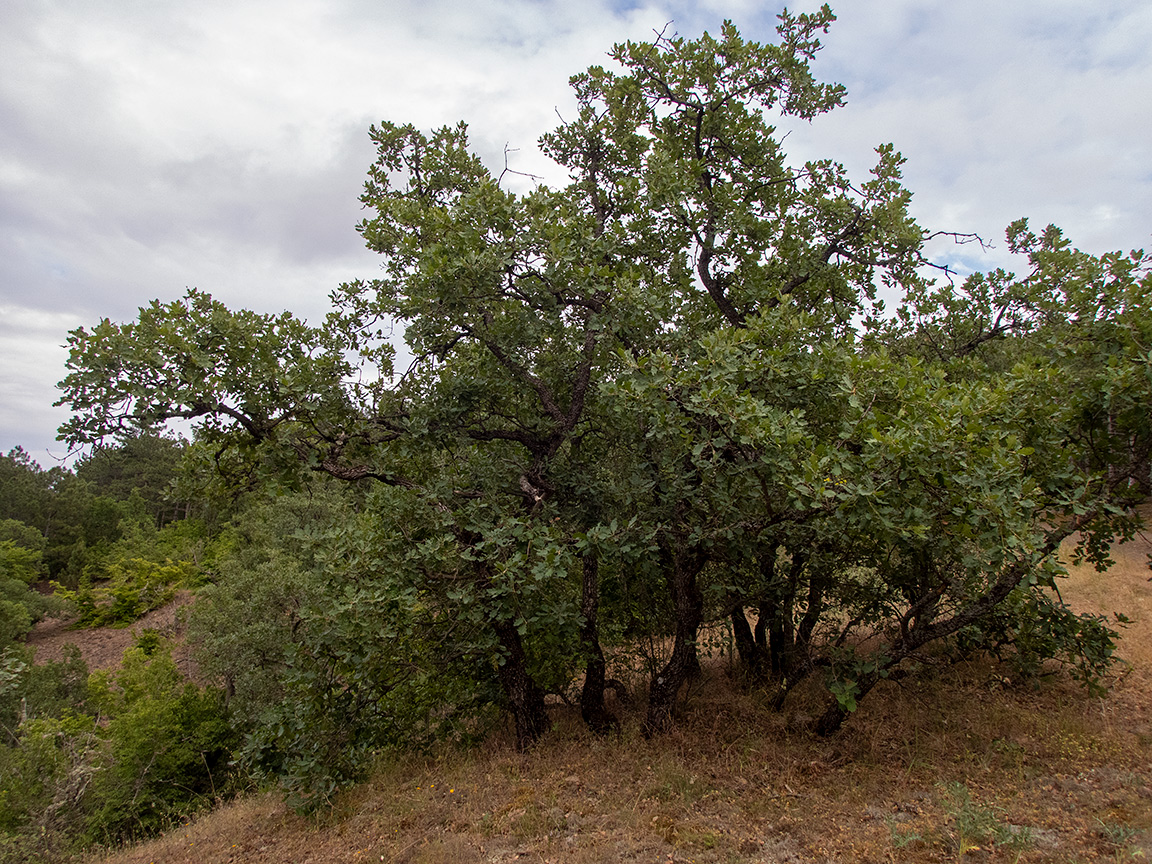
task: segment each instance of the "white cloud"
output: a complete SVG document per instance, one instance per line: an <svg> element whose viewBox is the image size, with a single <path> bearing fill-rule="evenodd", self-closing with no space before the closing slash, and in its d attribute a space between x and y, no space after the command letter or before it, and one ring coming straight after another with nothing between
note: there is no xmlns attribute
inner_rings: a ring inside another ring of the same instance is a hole
<svg viewBox="0 0 1152 864"><path fill-rule="evenodd" d="M170 299L192 286L261 311L292 309L315 321L332 286L378 266L354 232L362 179L373 154L365 130L381 118L426 127L468 119L475 149L497 169L509 144L518 170L557 176L535 149L535 139L571 107L566 78L604 57L613 42L648 38L667 24L688 37L732 17L748 38L772 39L777 7L740 0L565 3L558 0L275 0L60 0L51 4L6 4L0 29L0 303L20 326L5 324L0 350L0 447L45 445L59 420L46 406L56 397L50 383L63 376L61 345L67 328L105 316L123 319L154 297ZM839 157L857 177L868 170L876 143L891 141L909 157L906 175L918 217L928 226L999 236L1007 222L1021 215L1064 225L1074 241L1096 251L1147 244L1152 225L1152 7L1140 0L952 3L941 0L855 0L844 3L815 65L817 75L849 85L848 107L793 129L787 145L795 155ZM966 248L940 253L976 267L999 261ZM820 3L806 0L794 8L812 12Z"/></svg>
<svg viewBox="0 0 1152 864"><path fill-rule="evenodd" d="M1152 227L1152 177L1147 167L1152 149L1152 50L1152 10L1145 3L937 3L904 0L900 2L846 4L815 65L818 71L849 84L848 107L811 126L796 130L791 143L805 152L839 155L857 172L867 165L870 145L891 140L908 158L905 177L915 194L914 210L929 227L978 232L998 239L1007 223L1020 216L1062 225L1075 242L1095 251L1146 244ZM1105 206L1116 217L1105 222L1094 216Z"/></svg>
<svg viewBox="0 0 1152 864"><path fill-rule="evenodd" d="M62 375L67 352L62 345L66 333L82 324L77 317L64 313L54 313L0 304L0 356L3 360L3 372L0 376L0 442L5 453L18 444L23 445L36 460L46 467L52 465L52 458L65 456L66 448L53 442L55 428L67 419L66 410L51 406L56 397L54 385Z"/></svg>

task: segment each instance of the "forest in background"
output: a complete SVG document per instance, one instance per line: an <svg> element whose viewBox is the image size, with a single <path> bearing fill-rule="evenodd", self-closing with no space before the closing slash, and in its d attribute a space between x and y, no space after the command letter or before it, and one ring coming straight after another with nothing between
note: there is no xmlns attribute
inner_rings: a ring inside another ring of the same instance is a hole
<svg viewBox="0 0 1152 864"><path fill-rule="evenodd" d="M647 739L667 734L708 650L727 652L735 681L780 712L814 686L823 698L809 725L818 736L835 736L865 701L950 660L997 656L1023 681L1061 667L1091 691L1101 688L1125 617L1073 610L1060 594L1061 552L1106 571L1112 543L1134 537L1152 477L1152 281L1143 251L1095 256L1077 249L1052 225L1037 234L1021 219L1005 235L1023 270L957 277L924 253L932 234L910 218L898 151L881 144L870 178L856 182L832 159L791 165L770 115L812 120L843 103L843 87L815 82L807 66L833 15L782 15L778 45L747 42L727 23L719 36L616 46L617 73L596 66L571 79L581 110L540 141L571 183L515 194L469 150L466 127L376 126L361 234L383 258L383 277L340 286L324 324L228 309L203 292L142 308L136 321L74 330L61 402L74 412L60 435L91 454L73 472L40 469L18 450L5 457L16 502L6 521L4 601L13 624L2 683L9 740L0 826L19 855L47 840L105 842L149 832L242 783L277 785L302 810L324 809L383 755L482 741L507 720L519 749L528 751L550 732L549 697L572 702L592 736L622 732L621 704L642 699L636 730ZM120 671L90 676L73 661L36 668L17 643L33 619L66 602L85 625L127 624L184 585L198 591L189 626L206 688L179 680L163 639L143 633ZM193 421L194 439L185 445L162 436L168 420ZM414 359L404 371L393 368L397 325ZM59 584L51 600L27 588L45 577Z"/></svg>
<svg viewBox="0 0 1152 864"><path fill-rule="evenodd" d="M56 860L80 847L145 836L230 791L228 764L236 739L220 692L188 682L175 666L167 639L157 631L139 631L120 668L91 671L74 647L62 660L39 663L24 641L33 624L46 616L68 619L75 628L128 627L150 611L170 603L178 590L194 590L204 584L221 537L206 506L193 507L172 494L185 444L169 438L141 436L114 448L96 451L78 461L74 470L58 467L44 470L18 447L0 458L0 725L5 741L0 757L0 861Z"/></svg>

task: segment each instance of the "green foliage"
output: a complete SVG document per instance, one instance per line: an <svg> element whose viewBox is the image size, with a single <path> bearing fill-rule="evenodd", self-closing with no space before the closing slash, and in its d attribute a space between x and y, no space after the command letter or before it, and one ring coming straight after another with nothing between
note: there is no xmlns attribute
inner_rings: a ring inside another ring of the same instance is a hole
<svg viewBox="0 0 1152 864"><path fill-rule="evenodd" d="M461 646L436 644L419 593L399 574L383 569L395 563L380 557L380 541L358 516L353 502L336 490L318 485L307 492L278 496L244 513L232 530L241 538L232 556L221 561L214 584L202 589L190 623L190 636L197 644L201 671L225 685L233 718L246 737L238 757L248 769L291 790L293 803L305 808L323 805L337 788L363 777L379 748L398 745L417 746L448 738L459 741L489 729L484 707L495 699L491 670L485 671L483 656L455 656Z"/></svg>
<svg viewBox="0 0 1152 864"><path fill-rule="evenodd" d="M7 739L0 750L0 861L30 860L97 842L112 843L153 833L230 793L234 787L229 761L236 741L219 693L182 681L166 646L157 646L150 655L139 647L127 650L121 671L87 674L77 651L64 662L34 666L27 656L7 652L0 657L0 719Z"/></svg>
<svg viewBox="0 0 1152 864"><path fill-rule="evenodd" d="M1014 675L1023 680L1034 680L1043 672L1046 660L1059 660L1068 667L1074 678L1096 695L1104 695L1100 682L1113 663L1118 632L1110 627L1107 616L1075 612L1048 591L1016 589L992 617L978 627L960 634L960 645L966 650L981 649L993 652L1011 664ZM1116 615L1121 626L1126 619Z"/></svg>
<svg viewBox="0 0 1152 864"><path fill-rule="evenodd" d="M32 626L32 618L25 599L28 595L27 587L18 581L0 580L0 645L7 645L18 640L22 640Z"/></svg>
<svg viewBox="0 0 1152 864"><path fill-rule="evenodd" d="M324 605L327 589L314 554L327 528L350 515L336 490L318 488L302 494L274 495L238 515L226 533L229 550L217 564L213 582L200 591L189 621L189 638L197 647L197 659L203 674L220 682L230 695L230 709L242 723L253 724L262 712L284 698L277 679L287 660L287 651L301 625L300 611Z"/></svg>
<svg viewBox="0 0 1152 864"><path fill-rule="evenodd" d="M39 664L33 664L31 649L9 648L0 653L0 727L5 739L5 746L13 746L18 738L18 727L25 719L60 717L86 710L88 670L78 651L73 645L65 649L65 660Z"/></svg>
<svg viewBox="0 0 1152 864"><path fill-rule="evenodd" d="M101 713L110 717L106 731L108 765L94 777L89 795L87 837L104 841L143 837L164 829L189 813L214 803L231 790L229 761L235 740L219 691L203 690L181 678L168 649L149 652L135 646L125 652L122 670L113 675L94 673L89 682L90 698Z"/></svg>
<svg viewBox="0 0 1152 864"><path fill-rule="evenodd" d="M75 578L87 562L90 547L99 548L115 539L119 516L115 503L94 495L86 483L81 482L70 472L58 467L45 471L20 448L0 458L0 519L4 520L3 537L23 548L40 551L48 575L60 579Z"/></svg>
<svg viewBox="0 0 1152 864"><path fill-rule="evenodd" d="M1100 834L1108 850L1112 855L1112 860L1117 862L1138 860L1145 857L1143 851L1133 842L1140 833L1138 829L1121 822L1105 821L1097 819L1100 829Z"/></svg>
<svg viewBox="0 0 1152 864"><path fill-rule="evenodd" d="M1072 615L1053 590L1061 541L1078 537L1077 556L1106 567L1109 543L1132 536L1152 466L1152 260L1143 253L1092 255L1073 248L1055 227L1034 234L1023 219L1008 227L1008 244L1025 269L936 283L901 178L902 155L885 143L863 181L831 159L790 162L773 115L813 119L843 103L843 87L816 82L808 66L834 16L826 6L811 15L782 14L775 45L746 41L729 22L717 34L614 46L612 70L596 66L573 78L577 114L541 138L542 151L568 172L564 185L514 193L471 151L464 123L428 131L388 121L375 126L361 234L383 258L381 278L340 286L324 325L228 308L201 292L143 308L135 321L74 330L63 399L74 412L60 432L73 446L138 441L173 419L195 422L189 464L211 474L207 495L253 501L262 490L286 493L240 516L213 555L201 629L205 668L227 686L245 729L244 760L320 801L357 772L375 749L469 733L496 703L510 712L519 746L529 746L549 727L543 694L582 679L581 712L597 732L614 725L603 699L606 655L622 641L645 646L651 672L645 734L669 724L707 622L728 619L750 681L769 686L777 699L824 667L831 690L816 731L831 734L880 681L936 643L1013 648L1022 669L1059 655L1090 683L1108 667L1115 635L1101 620ZM86 614L104 614L94 567L182 558L126 551L140 536L125 500L115 532L89 499L90 529L69 548L72 578L89 568ZM388 333L399 323L414 361L398 376ZM127 575L118 584L120 617L141 606ZM34 500L41 477L15 455L10 462ZM319 473L350 485L347 497L307 481ZM899 298L890 316L878 296Z"/></svg>
<svg viewBox="0 0 1152 864"><path fill-rule="evenodd" d="M41 854L71 846L71 840L83 827L83 812L76 806L96 766L98 747L95 719L85 712L87 693L87 668L74 647L63 662L33 665L30 651L11 649L0 652L0 727L4 739L0 747L0 862L36 861Z"/></svg>
<svg viewBox="0 0 1152 864"><path fill-rule="evenodd" d="M78 806L92 777L100 771L100 742L94 718L83 715L66 715L60 718L50 717L30 718L21 724L18 746L0 749L0 775L5 778L0 794L0 836L24 839L23 846L68 845L67 836L83 828L83 812ZM34 839L34 832L41 836Z"/></svg>
<svg viewBox="0 0 1152 864"><path fill-rule="evenodd" d="M92 586L86 575L76 592L58 588L58 595L67 600L75 602L81 613L78 624L85 627L126 626L137 620L146 612L164 605L172 599L178 587L194 576L196 570L187 562L173 562L169 560L162 563L139 558L117 558L105 563L103 570L106 580L97 587Z"/></svg>
<svg viewBox="0 0 1152 864"><path fill-rule="evenodd" d="M191 507L172 498L185 447L180 441L141 434L116 447L102 448L79 461L76 473L57 467L45 471L19 447L0 457L0 540L10 540L25 549L40 551L46 575L75 591L86 568L99 569L111 550L131 534L138 540L141 527L172 526L173 530L159 533L174 538L183 532L187 541L204 540L174 519L191 514ZM180 554L140 555L158 560L184 558L195 544L184 543ZM199 507L199 516L211 517L211 512Z"/></svg>
<svg viewBox="0 0 1152 864"><path fill-rule="evenodd" d="M857 698L861 693L860 688L856 681L843 681L835 680L828 684L828 689L836 699L838 704L843 711L851 713L857 709Z"/></svg>
<svg viewBox="0 0 1152 864"><path fill-rule="evenodd" d="M0 540L0 650L14 642L21 641L34 623L50 613L61 611L66 605L60 600L37 592L30 586L44 575L41 551L17 545L14 540Z"/></svg>
<svg viewBox="0 0 1152 864"><path fill-rule="evenodd" d="M17 519L6 519L0 522L0 542L12 542L16 547L35 552L42 552L45 544L45 538L37 529Z"/></svg>
<svg viewBox="0 0 1152 864"><path fill-rule="evenodd" d="M84 568L73 591L56 583L55 596L74 605L78 614L77 627L128 626L147 612L169 603L179 588L193 588L202 583L205 570L191 559L201 559L206 565L213 559L215 543L207 535L202 523L195 519L172 522L157 530L148 516L142 519L126 516L120 522L121 538L105 550Z"/></svg>
<svg viewBox="0 0 1152 864"><path fill-rule="evenodd" d="M144 628L137 637L133 647L138 648L146 657L150 657L165 646L165 640L161 633L154 628Z"/></svg>
<svg viewBox="0 0 1152 864"><path fill-rule="evenodd" d="M56 468L46 472L19 446L0 457L0 519L20 521L33 527L43 534L51 523L52 502L54 489L63 478L63 472Z"/></svg>
<svg viewBox="0 0 1152 864"><path fill-rule="evenodd" d="M77 462L75 472L78 478L89 483L103 494L117 501L127 502L137 498L149 516L159 527L187 514L189 505L174 499L173 495L186 445L182 440L160 436L140 434L126 438L117 445L96 448Z"/></svg>
<svg viewBox="0 0 1152 864"><path fill-rule="evenodd" d="M903 826L894 818L886 815L885 820L889 833L890 841L895 848L902 849L926 842L924 836L915 829Z"/></svg>

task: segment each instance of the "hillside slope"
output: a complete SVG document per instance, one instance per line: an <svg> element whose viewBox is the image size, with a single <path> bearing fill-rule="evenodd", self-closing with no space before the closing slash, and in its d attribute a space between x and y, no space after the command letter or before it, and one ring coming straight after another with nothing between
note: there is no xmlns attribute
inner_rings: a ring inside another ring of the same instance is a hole
<svg viewBox="0 0 1152 864"><path fill-rule="evenodd" d="M174 658L182 672L192 677L196 669L182 638L185 627L183 614L193 599L193 593L181 589L170 602L159 608L151 610L130 626L72 629L75 619L46 619L37 623L28 635L27 643L35 649L36 662L41 663L63 660L65 645L76 645L90 672L118 667L125 650L135 644L139 636L146 631L153 631L175 642Z"/></svg>
<svg viewBox="0 0 1152 864"><path fill-rule="evenodd" d="M1093 699L1061 674L1036 684L1017 684L986 662L941 666L936 675L875 691L837 737L821 741L803 730L815 695L801 693L780 713L729 687L724 659L711 662L705 682L691 692L675 732L650 742L639 738L633 721L619 738L596 740L562 707L555 708L556 729L537 751L515 754L509 737L498 737L476 751L383 763L371 782L341 797L333 811L317 822L295 815L271 794L233 802L148 844L108 856L105 864L271 862L583 862L1019 861L1023 862L1118 861L1152 853L1152 593L1148 563L1152 542L1145 536L1114 550L1115 565L1106 575L1076 567L1061 590L1081 611L1123 611L1128 617L1108 699Z"/></svg>

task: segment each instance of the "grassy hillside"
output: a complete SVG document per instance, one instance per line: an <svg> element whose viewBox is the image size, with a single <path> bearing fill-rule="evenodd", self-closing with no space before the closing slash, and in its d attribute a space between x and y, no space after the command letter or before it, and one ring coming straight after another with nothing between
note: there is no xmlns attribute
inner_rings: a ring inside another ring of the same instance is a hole
<svg viewBox="0 0 1152 864"><path fill-rule="evenodd" d="M1078 567L1061 587L1067 599L1084 611L1122 611L1129 616L1107 699L1092 698L1060 673L1035 682L1017 682L990 662L941 663L924 678L884 683L837 736L824 741L803 730L817 695L800 693L779 713L730 685L726 658L713 659L687 699L676 732L647 742L638 736L633 716L620 736L604 740L593 739L566 706L554 706L555 731L527 756L514 753L510 736L497 737L478 750L382 763L372 781L340 797L332 811L317 821L297 816L271 794L238 801L145 845L103 858L109 864L149 862L444 862L678 862L937 861L1052 862L1123 861L1152 856L1152 590L1147 563L1152 541L1141 539L1114 550L1116 564L1106 575Z"/></svg>

